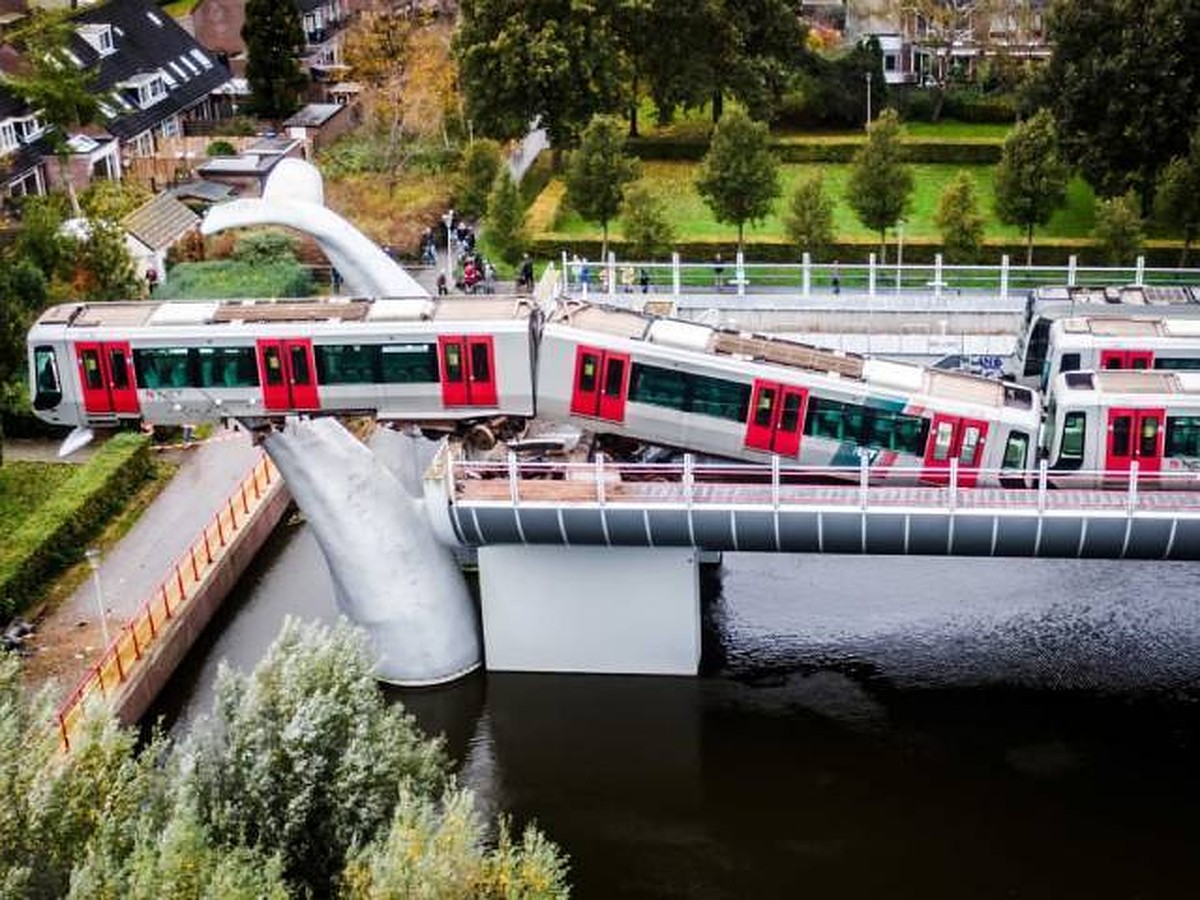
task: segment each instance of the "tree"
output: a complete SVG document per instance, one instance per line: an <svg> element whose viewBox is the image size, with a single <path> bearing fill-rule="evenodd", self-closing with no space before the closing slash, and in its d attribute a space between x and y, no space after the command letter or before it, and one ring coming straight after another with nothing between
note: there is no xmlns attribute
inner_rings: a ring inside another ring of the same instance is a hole
<svg viewBox="0 0 1200 900"><path fill-rule="evenodd" d="M536 118L546 130L555 149L570 146L593 115L619 108L622 87L621 60L614 31L611 3L579 3L568 0L548 0L535 4L519 0L463 0L454 45L466 99L466 115L480 132L502 140L522 136Z"/></svg>
<svg viewBox="0 0 1200 900"><path fill-rule="evenodd" d="M742 248L745 223L761 220L770 213L775 198L779 195L778 162L769 147L769 137L766 125L752 120L740 110L735 110L724 116L715 129L709 150L701 164L696 181L697 189L719 222L736 224L738 231L738 250Z"/></svg>
<svg viewBox="0 0 1200 900"><path fill-rule="evenodd" d="M1005 140L995 178L995 210L1001 222L1025 228L1027 239L1027 265L1032 265L1034 227L1047 223L1052 215L1064 202L1069 172L1068 167L1059 157L1054 120L1048 111L1043 110L1016 127Z"/></svg>
<svg viewBox="0 0 1200 900"><path fill-rule="evenodd" d="M120 227L104 219L87 219L84 235L75 241L71 259L72 271L70 290L71 299L93 302L135 299L141 295L141 282L126 245L124 233Z"/></svg>
<svg viewBox="0 0 1200 900"><path fill-rule="evenodd" d="M1047 31L1053 51L1046 73L1047 86L1065 158L1079 169L1100 195L1115 196L1133 187L1139 194L1146 212L1159 171L1173 158L1187 153L1189 135L1200 120L1200 54L1195 53L1195 38L1200 32L1200 5L1191 0L1094 0L1085 2L1055 0L1047 15Z"/></svg>
<svg viewBox="0 0 1200 900"><path fill-rule="evenodd" d="M506 262L514 263L522 251L525 239L524 226L524 210L517 184L506 166L502 166L488 200L484 234L488 242Z"/></svg>
<svg viewBox="0 0 1200 900"><path fill-rule="evenodd" d="M880 233L881 263L886 261L886 230L896 224L907 212L913 187L912 169L903 163L900 120L895 110L887 109L867 128L867 140L854 154L846 198L860 220L865 226Z"/></svg>
<svg viewBox="0 0 1200 900"><path fill-rule="evenodd" d="M25 403L26 333L36 317L47 303L47 286L45 278L33 262L18 255L13 259L0 260L0 465L3 465L3 413L14 410Z"/></svg>
<svg viewBox="0 0 1200 900"><path fill-rule="evenodd" d="M488 850L481 839L482 830L471 793L449 789L438 802L403 786L390 829L383 837L355 855L347 871L343 893L345 900L373 900L417 896L413 884L422 884L428 897L494 897L567 900L569 889L566 878L566 862L559 850L534 828L527 827L519 844L512 841L506 821L501 821L496 846Z"/></svg>
<svg viewBox="0 0 1200 900"><path fill-rule="evenodd" d="M968 172L961 170L942 192L935 220L941 234L945 259L951 263L969 263L977 261L984 234L984 219L980 212L974 181Z"/></svg>
<svg viewBox="0 0 1200 900"><path fill-rule="evenodd" d="M825 192L823 174L818 171L804 179L797 185L790 199L785 224L788 235L802 252L808 252L815 259L819 259L834 241L833 215L834 209L833 199Z"/></svg>
<svg viewBox="0 0 1200 900"><path fill-rule="evenodd" d="M283 120L297 109L308 79L299 66L298 59L305 46L305 37L298 8L294 3L275 0L246 0L245 19L241 34L247 51L246 77L251 89L250 109L261 117L273 120Z"/></svg>
<svg viewBox="0 0 1200 900"><path fill-rule="evenodd" d="M626 185L638 177L639 169L638 162L624 153L625 143L623 129L617 119L609 116L595 116L583 132L580 147L572 153L565 178L568 202L586 220L599 222L603 233L601 259L607 258L608 223L620 213Z"/></svg>
<svg viewBox="0 0 1200 900"><path fill-rule="evenodd" d="M218 678L212 721L193 735L183 751L188 793L218 847L249 847L269 856L278 854L287 880L318 895L329 895L353 847L365 845L390 821L401 784L408 778L423 792L439 787L447 765L439 744L423 741L411 718L396 708L386 706L374 682L363 635L343 624L331 629L289 620L261 663L250 676L241 676L224 667Z"/></svg>
<svg viewBox="0 0 1200 900"><path fill-rule="evenodd" d="M1111 265L1128 265L1140 254L1144 243L1143 224L1137 196L1132 190L1118 197L1103 199L1098 203L1093 234L1107 263Z"/></svg>
<svg viewBox="0 0 1200 900"><path fill-rule="evenodd" d="M92 182L81 194L79 198L80 207L87 217L104 219L113 222L118 222L153 198L153 194L145 185L131 180L121 181L103 179Z"/></svg>
<svg viewBox="0 0 1200 900"><path fill-rule="evenodd" d="M936 123L940 118L945 100L946 90L954 75L953 54L955 47L978 46L987 42L991 13L996 5L995 0L890 0L891 14L919 25L918 53L925 62L919 73L924 84L932 89L935 97L931 119Z"/></svg>
<svg viewBox="0 0 1200 900"><path fill-rule="evenodd" d="M1187 155L1176 157L1169 162L1159 177L1155 195L1155 210L1158 220L1166 226L1182 234L1184 242L1179 265L1185 267L1190 247L1200 227L1200 126L1193 134Z"/></svg>
<svg viewBox="0 0 1200 900"><path fill-rule="evenodd" d="M457 209L464 216L470 219L478 218L486 212L488 199L502 163L500 145L491 139L480 139L469 144L463 154L459 174L459 186L456 198Z"/></svg>
<svg viewBox="0 0 1200 900"><path fill-rule="evenodd" d="M16 94L48 125L47 137L59 161L60 176L66 187L73 215L81 215L69 162L72 151L69 144L72 131L92 125L100 114L101 94L93 87L97 68L80 66L68 53L68 45L73 33L70 22L60 15L36 11L29 26L20 33L19 40L23 50L24 73L19 75L5 75L2 80Z"/></svg>
<svg viewBox="0 0 1200 900"><path fill-rule="evenodd" d="M625 200L622 212L622 229L631 258L642 259L651 259L671 246L675 239L675 232L667 216L666 203L645 181L638 181L629 186L625 193Z"/></svg>

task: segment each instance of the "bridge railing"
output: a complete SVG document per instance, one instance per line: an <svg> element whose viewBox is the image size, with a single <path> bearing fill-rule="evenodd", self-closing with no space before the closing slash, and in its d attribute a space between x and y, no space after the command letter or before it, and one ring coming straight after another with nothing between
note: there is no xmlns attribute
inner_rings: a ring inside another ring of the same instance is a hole
<svg viewBox="0 0 1200 900"><path fill-rule="evenodd" d="M690 454L677 463L632 463L609 460L600 453L593 462L521 461L513 454L503 461L451 461L448 472L452 498L509 504L567 503L688 506L746 504L773 506L812 505L857 508L918 507L952 511L977 509L1023 511L1037 514L1058 509L1133 513L1170 510L1200 513L1200 471L1140 471L1136 460L1127 471L1095 470L1053 471L1044 464L1033 470L960 467L953 459L946 468L872 466L866 456L858 467L811 466L795 465L776 459L769 465L697 462Z"/></svg>
<svg viewBox="0 0 1200 900"><path fill-rule="evenodd" d="M889 263L880 262L873 252L864 263L814 263L807 254L797 263L758 263L745 261L741 254L725 260L684 261L676 253L668 263L617 259L614 253L601 262L570 258L564 252L561 262L562 290L613 299L645 289L657 294L785 292L805 297L815 292L874 295L908 293L937 297L966 291L996 295L1003 301L1039 286L1192 285L1200 285L1200 268L1148 267L1141 255L1128 266L1105 267L1081 266L1073 255L1066 265L1013 265L1006 254L996 265L946 265L938 254L933 264L905 264L899 259Z"/></svg>

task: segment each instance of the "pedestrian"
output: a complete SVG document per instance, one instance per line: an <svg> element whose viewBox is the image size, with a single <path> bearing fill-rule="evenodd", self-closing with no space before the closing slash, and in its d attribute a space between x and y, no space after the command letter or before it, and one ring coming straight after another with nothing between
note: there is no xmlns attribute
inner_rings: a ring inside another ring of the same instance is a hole
<svg viewBox="0 0 1200 900"><path fill-rule="evenodd" d="M489 261L485 261L484 270L484 282L486 294L495 294L495 283L496 271L494 265Z"/></svg>
<svg viewBox="0 0 1200 900"><path fill-rule="evenodd" d="M448 294L447 278L444 272L440 272L437 278L437 292L440 297Z"/></svg>
<svg viewBox="0 0 1200 900"><path fill-rule="evenodd" d="M621 271L621 288L623 293L632 293L635 280L635 271L631 265L625 265Z"/></svg>
<svg viewBox="0 0 1200 900"><path fill-rule="evenodd" d="M832 265L831 274L831 281L833 293L836 295L840 294L840 269L839 260L835 259Z"/></svg>
<svg viewBox="0 0 1200 900"><path fill-rule="evenodd" d="M146 270L144 277L147 285L147 294L151 296L158 282L158 274L156 269L151 267Z"/></svg>
<svg viewBox="0 0 1200 900"><path fill-rule="evenodd" d="M586 259L582 259L579 264L579 279L582 290L586 294L588 290L591 274Z"/></svg>
<svg viewBox="0 0 1200 900"><path fill-rule="evenodd" d="M713 269L714 273L714 284L719 292L723 285L724 263L719 251L715 256Z"/></svg>
<svg viewBox="0 0 1200 900"><path fill-rule="evenodd" d="M639 274L639 285L640 283L642 293L648 293L650 282L650 275L646 268L641 268Z"/></svg>
<svg viewBox="0 0 1200 900"><path fill-rule="evenodd" d="M524 253L520 271L520 279L518 283L518 290L522 289L532 292L534 281L534 273L533 264L528 253Z"/></svg>

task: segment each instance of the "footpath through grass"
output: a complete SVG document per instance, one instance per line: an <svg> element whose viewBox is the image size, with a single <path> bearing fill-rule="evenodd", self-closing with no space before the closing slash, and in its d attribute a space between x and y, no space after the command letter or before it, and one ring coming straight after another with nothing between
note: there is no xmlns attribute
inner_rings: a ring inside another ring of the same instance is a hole
<svg viewBox="0 0 1200 900"><path fill-rule="evenodd" d="M994 167L914 163L914 192L904 231L905 239L940 241L940 236L934 218L942 191L961 169L968 172L975 181L987 239L1020 241L1024 236L1019 228L1003 225L994 217ZM716 221L695 188L696 164L684 162L645 162L642 167L643 175L664 199L679 241L736 239L736 228ZM787 241L784 223L789 198L799 180L817 170L823 171L826 191L835 202L834 228L840 239L870 239L878 236L862 225L844 198L851 166L835 164L781 165L780 176L782 191L769 218L746 229L747 241ZM1077 176L1069 186L1066 204L1036 236L1041 239L1086 238L1093 228L1095 198L1089 186ZM535 237L600 238L600 229L571 211L556 215L562 205L563 187L557 179L542 193L547 202L537 204L531 226L543 232ZM620 239L622 233L619 219L610 225L610 236Z"/></svg>

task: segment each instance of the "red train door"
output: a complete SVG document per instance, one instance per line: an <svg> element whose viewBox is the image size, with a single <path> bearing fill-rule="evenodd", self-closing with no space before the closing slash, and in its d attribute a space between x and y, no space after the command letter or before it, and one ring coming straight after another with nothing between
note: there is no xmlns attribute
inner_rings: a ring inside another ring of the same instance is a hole
<svg viewBox="0 0 1200 900"><path fill-rule="evenodd" d="M75 345L81 387L86 412L97 414L137 414L140 408L138 403L129 344L125 342L82 342Z"/></svg>
<svg viewBox="0 0 1200 900"><path fill-rule="evenodd" d="M1163 427L1164 409L1142 410L1117 408L1109 410L1105 467L1108 472L1129 472L1133 460L1138 460L1140 473L1154 473L1160 471L1164 440Z"/></svg>
<svg viewBox="0 0 1200 900"><path fill-rule="evenodd" d="M267 411L311 410L319 408L319 397L315 374L315 368L311 341L307 339L264 339L257 342L260 381L262 388L264 407Z"/></svg>
<svg viewBox="0 0 1200 900"><path fill-rule="evenodd" d="M957 459L959 467L958 484L969 487L977 483L978 469L982 461L988 428L988 422L936 413L931 424L925 459L924 480L934 484L947 484L952 460Z"/></svg>
<svg viewBox="0 0 1200 900"><path fill-rule="evenodd" d="M570 407L572 413L617 422L623 422L631 372L630 355L582 346L577 349L576 363Z"/></svg>
<svg viewBox="0 0 1200 900"><path fill-rule="evenodd" d="M753 389L745 442L746 447L775 453L781 456L793 457L799 454L807 391L799 388L756 379Z"/></svg>
<svg viewBox="0 0 1200 900"><path fill-rule="evenodd" d="M497 406L497 393L493 338L488 336L442 335L438 337L439 375L441 381L443 405L447 407L470 406Z"/></svg>
<svg viewBox="0 0 1200 900"><path fill-rule="evenodd" d="M1102 350L1100 357L1100 368L1106 370L1113 370L1130 369L1139 370L1153 368L1154 352L1146 350Z"/></svg>

